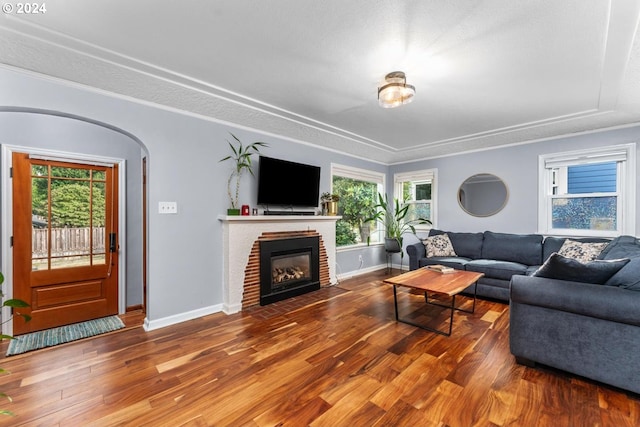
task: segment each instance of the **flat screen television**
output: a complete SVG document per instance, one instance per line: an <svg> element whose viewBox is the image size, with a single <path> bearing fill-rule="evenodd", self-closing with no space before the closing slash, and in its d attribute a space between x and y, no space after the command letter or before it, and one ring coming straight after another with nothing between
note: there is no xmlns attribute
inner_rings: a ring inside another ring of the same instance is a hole
<svg viewBox="0 0 640 427"><path fill-rule="evenodd" d="M298 207L318 207L319 201L320 167L267 157L259 156L258 185L258 197L257 204L262 205L272 205Z"/></svg>

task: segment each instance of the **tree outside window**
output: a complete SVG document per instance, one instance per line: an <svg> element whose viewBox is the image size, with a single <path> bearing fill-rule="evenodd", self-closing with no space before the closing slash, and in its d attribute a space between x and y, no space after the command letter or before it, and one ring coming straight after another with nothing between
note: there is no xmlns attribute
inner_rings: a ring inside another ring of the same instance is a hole
<svg viewBox="0 0 640 427"><path fill-rule="evenodd" d="M379 243L379 234L377 228L377 224L364 222L365 219L374 215L378 192L383 190L383 175L341 166L333 166L332 181L332 192L340 197L338 214L343 218L336 223L336 246L344 246L360 244L366 244L368 240L372 243Z"/></svg>

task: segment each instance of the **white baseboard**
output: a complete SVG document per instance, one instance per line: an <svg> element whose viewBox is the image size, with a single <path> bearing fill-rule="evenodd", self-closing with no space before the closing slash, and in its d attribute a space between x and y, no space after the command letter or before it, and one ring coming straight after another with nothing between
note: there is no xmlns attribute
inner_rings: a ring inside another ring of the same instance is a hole
<svg viewBox="0 0 640 427"><path fill-rule="evenodd" d="M147 316L144 320L143 328L147 331L150 331L168 326L201 317L223 311L222 308L222 304L218 304L191 311L170 316L164 318L153 320L149 320Z"/></svg>
<svg viewBox="0 0 640 427"><path fill-rule="evenodd" d="M222 310L224 313L228 315L240 312L242 309L242 305L241 303L233 304L228 304L224 303L223 305L222 303Z"/></svg>
<svg viewBox="0 0 640 427"><path fill-rule="evenodd" d="M215 313L222 312L229 314L238 313L241 309L241 304L238 308L234 305L217 304L211 306L154 320L144 319L143 327L146 331L150 331L179 323ZM386 264L380 264L378 265L349 272L337 275L338 281L347 279L379 270L388 268ZM393 264L392 267L397 270L401 268L399 264ZM408 266L403 264L403 270L408 270Z"/></svg>
<svg viewBox="0 0 640 427"><path fill-rule="evenodd" d="M383 269L387 268L387 264L379 264L379 265L352 271L340 274L337 276L339 281L344 280ZM395 270L400 270L401 267L400 264L392 264L391 267ZM409 266L403 263L402 267L402 271L409 271Z"/></svg>

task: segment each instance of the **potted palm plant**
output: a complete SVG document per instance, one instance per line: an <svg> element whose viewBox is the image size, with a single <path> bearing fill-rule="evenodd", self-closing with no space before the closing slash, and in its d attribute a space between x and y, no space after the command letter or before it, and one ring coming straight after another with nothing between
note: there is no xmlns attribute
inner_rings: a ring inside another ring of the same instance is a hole
<svg viewBox="0 0 640 427"><path fill-rule="evenodd" d="M227 141L231 149L232 154L221 159L220 162L229 160L233 162L233 169L227 181L227 192L232 207L226 211L228 215L240 215L239 203L238 203L241 178L244 172L248 172L254 177L253 164L251 160L251 155L260 153L259 148L268 146L268 144L263 142L254 142L245 146L233 133L229 134L234 138L234 142ZM232 192L232 187L235 183L235 190Z"/></svg>
<svg viewBox="0 0 640 427"><path fill-rule="evenodd" d="M372 216L366 219L365 222L378 222L384 227L385 233L385 251L390 252L401 252L401 259L404 255L402 248L403 235L410 232L415 235L416 233L415 225L422 224L433 224L430 220L423 218L419 218L411 220L407 219L410 205L403 202L402 204L395 198L392 204L388 199L386 193L384 196L378 192L378 203L375 205L376 213Z"/></svg>

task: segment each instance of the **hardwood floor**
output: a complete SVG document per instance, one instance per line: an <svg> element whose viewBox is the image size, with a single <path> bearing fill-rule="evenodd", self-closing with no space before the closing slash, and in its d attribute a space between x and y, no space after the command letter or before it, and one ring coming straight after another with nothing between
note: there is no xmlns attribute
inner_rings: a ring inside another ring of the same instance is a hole
<svg viewBox="0 0 640 427"><path fill-rule="evenodd" d="M0 407L15 412L15 417L0 416L0 426L315 426L640 426L640 397L548 368L529 368L516 364L508 348L508 304L479 300L474 314L455 312L453 335L449 338L394 321L392 288L382 284L384 269L293 299L229 316L220 313L146 333L139 325L140 315L128 314L126 330L0 360L0 365L12 373L0 376L0 390L12 396L13 402L2 402ZM423 297L405 292L400 297L402 314L441 327L449 318L442 308L425 306ZM410 314L415 307L422 307L421 314Z"/></svg>

